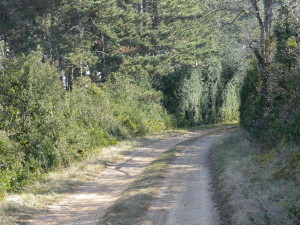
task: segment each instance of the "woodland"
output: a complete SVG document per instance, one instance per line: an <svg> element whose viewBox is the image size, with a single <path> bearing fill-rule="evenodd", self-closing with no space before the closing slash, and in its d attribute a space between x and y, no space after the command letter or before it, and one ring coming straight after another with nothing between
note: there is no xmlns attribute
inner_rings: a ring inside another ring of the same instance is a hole
<svg viewBox="0 0 300 225"><path fill-rule="evenodd" d="M300 2L296 0L154 0L0 0L0 195L21 190L25 186L47 172L66 167L74 161L79 160L96 148L114 144L124 139L161 131L173 127L184 127L237 120L248 133L251 139L263 147L264 151L270 151L279 145L287 144L297 146L298 151L277 153L288 155L280 174L299 180L300 159Z"/></svg>

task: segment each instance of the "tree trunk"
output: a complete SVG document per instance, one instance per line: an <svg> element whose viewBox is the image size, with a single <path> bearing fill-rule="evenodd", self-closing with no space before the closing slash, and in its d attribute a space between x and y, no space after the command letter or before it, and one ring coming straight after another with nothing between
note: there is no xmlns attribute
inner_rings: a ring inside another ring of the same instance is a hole
<svg viewBox="0 0 300 225"><path fill-rule="evenodd" d="M69 69L68 73L66 79L67 77L66 82L67 80L66 84L66 88L68 91L72 91L73 81L73 76L74 70L73 66L70 66Z"/></svg>
<svg viewBox="0 0 300 225"><path fill-rule="evenodd" d="M272 79L271 67L273 47L272 29L273 11L273 6L274 0L264 0L263 9L264 18L263 19L262 14L258 5L259 0L250 0L250 1L255 12L255 16L258 22L260 31L259 40L259 46L253 50L254 52L259 64L260 80L260 84L261 86L260 91L261 95L267 96L269 93L272 85L270 83Z"/></svg>

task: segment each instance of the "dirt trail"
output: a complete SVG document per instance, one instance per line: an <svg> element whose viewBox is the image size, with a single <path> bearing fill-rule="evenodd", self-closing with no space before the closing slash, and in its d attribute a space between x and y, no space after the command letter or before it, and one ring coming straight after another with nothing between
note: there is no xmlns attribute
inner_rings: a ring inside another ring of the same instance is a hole
<svg viewBox="0 0 300 225"><path fill-rule="evenodd" d="M73 193L71 193L58 203L54 205L49 206L47 211L39 215L35 216L25 223L29 225L56 225L95 224L105 215L107 208L111 206L120 196L121 194L138 175L155 159L162 153L177 144L186 140L211 132L216 129L201 130L203 131L192 132L177 136L158 141L145 147L139 149L126 157L121 161L107 168L102 172L92 181L86 183L80 187ZM188 165L184 161L181 167L182 167L180 171L174 171L174 173L180 172L178 173L185 174L189 171L191 172L199 170L198 166ZM201 189L188 190L196 193L200 191L201 192L200 197L203 198L206 192ZM181 181L179 185L175 185L176 188L183 189L183 181ZM191 155L195 154L192 150L195 147L191 147L191 151L190 153L183 153ZM185 223L177 223L176 221L167 224L187 224ZM202 150L203 147L197 147L198 150ZM172 195L176 193L173 187ZM170 211L170 213L177 213L177 211ZM184 194L180 198L184 199ZM201 138L199 143L203 142ZM183 176L179 179L183 180Z"/></svg>
<svg viewBox="0 0 300 225"><path fill-rule="evenodd" d="M198 139L184 149L172 164L153 202L153 203L145 217L141 219L138 224L147 225L197 225L217 225L221 224L218 210L213 201L212 179L210 173L210 162L209 157L211 147L226 133L221 133L217 134L212 134Z"/></svg>

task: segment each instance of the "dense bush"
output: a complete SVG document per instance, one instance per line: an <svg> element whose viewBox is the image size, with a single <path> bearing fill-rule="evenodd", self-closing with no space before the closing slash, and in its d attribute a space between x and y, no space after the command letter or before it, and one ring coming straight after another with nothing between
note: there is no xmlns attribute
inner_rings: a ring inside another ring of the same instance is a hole
<svg viewBox="0 0 300 225"><path fill-rule="evenodd" d="M300 65L300 59L299 32L300 24L296 15L297 7L296 2L286 2L282 1L278 12L280 16L277 19L272 32L273 39L267 40L266 45L272 44L273 45L270 49L272 53L268 56L268 60L262 64L259 60L250 64L247 77L245 81L242 93L241 120L241 124L257 139L269 146L274 146L281 142L293 142L299 145L300 135L299 122L300 96L299 91L300 85L299 81Z"/></svg>
<svg viewBox="0 0 300 225"><path fill-rule="evenodd" d="M2 59L1 64L2 69L0 79L1 86L0 93L0 169L1 173L0 184L0 194L19 188L33 177L57 167L66 166L73 160L79 159L86 153L94 148L116 143L120 139L137 136L166 129L170 124L170 120L160 103L161 94L146 86L138 85L132 80L123 78L113 79L100 86L93 83L86 77L81 77L75 82L71 91L65 91L56 68L42 61L42 54L35 53L30 56L16 57L10 61Z"/></svg>
<svg viewBox="0 0 300 225"><path fill-rule="evenodd" d="M251 61L247 73L241 93L241 99L242 103L240 108L241 114L241 125L255 137L255 139L268 146L272 147L281 142L293 142L299 145L300 135L300 128L299 130L300 119L299 115L300 109L300 96L298 91L300 87L299 80L299 66L300 60L299 56L293 58L293 62L286 63L287 54L295 55L292 49L287 52L284 58L281 58L282 52L280 51L275 52L277 57L268 68L270 74L268 88L269 86L268 93L262 93L261 90L260 71L256 61ZM278 39L278 47L282 48L282 40ZM287 45L285 49L289 49Z"/></svg>
<svg viewBox="0 0 300 225"><path fill-rule="evenodd" d="M293 75L293 71L278 72L286 81L281 81L279 84L268 96L260 95L258 87L259 87L259 73L256 65L252 63L252 64L248 70L244 85L241 94L241 99L242 103L240 108L241 114L241 125L249 131L256 139L270 147L274 146L283 141L291 141L295 143L299 143L300 134L299 123L300 96L294 91L297 90L297 78Z"/></svg>
<svg viewBox="0 0 300 225"><path fill-rule="evenodd" d="M241 125L246 128L252 133L256 133L256 130L251 130L256 128L259 124L257 122L258 118L259 120L258 112L259 108L258 105L259 99L257 87L258 87L258 70L255 59L254 61L253 59L249 64L249 69L248 67L247 73L241 92L241 101L242 103L240 107L240 113ZM261 127L256 129L259 130L257 131L261 130Z"/></svg>
<svg viewBox="0 0 300 225"><path fill-rule="evenodd" d="M19 146L15 143L14 143L9 139L8 134L2 131L0 133L0 172L1 176L0 177L0 197L6 191L7 191L11 190L18 185L20 174L21 176L22 170L22 164L24 157L24 155L20 150Z"/></svg>

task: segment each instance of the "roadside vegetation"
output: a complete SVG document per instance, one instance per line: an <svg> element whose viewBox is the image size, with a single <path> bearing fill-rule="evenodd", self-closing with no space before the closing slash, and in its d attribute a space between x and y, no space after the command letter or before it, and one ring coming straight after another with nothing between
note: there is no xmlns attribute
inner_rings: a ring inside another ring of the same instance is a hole
<svg viewBox="0 0 300 225"><path fill-rule="evenodd" d="M59 75L54 66L40 62L41 54L34 54L30 56L26 56L4 63L6 69L0 77L1 87L0 94L1 106L0 125L1 123L0 144L1 153L0 158L0 196L7 192L20 190L24 186L45 172L49 172L56 168L63 168L69 166L71 162L79 160L98 147L103 147L114 144L123 139L139 136L164 130L171 126L171 121L165 110L160 103L161 94L149 88L136 85L127 79L109 81L100 87L90 82L89 78L78 79L74 84L72 92L66 92L59 80Z"/></svg>
<svg viewBox="0 0 300 225"><path fill-rule="evenodd" d="M300 220L300 192L299 194L300 170L299 160L300 154L299 149L294 145L281 145L269 150L264 149L260 146L247 138L248 136L244 131L240 130L239 131L229 135L222 140L218 145L214 146L212 157L218 192L216 198L219 202L222 214L222 220L227 224L262 225L260 224L280 225L284 224L289 225L294 225L299 224Z"/></svg>

